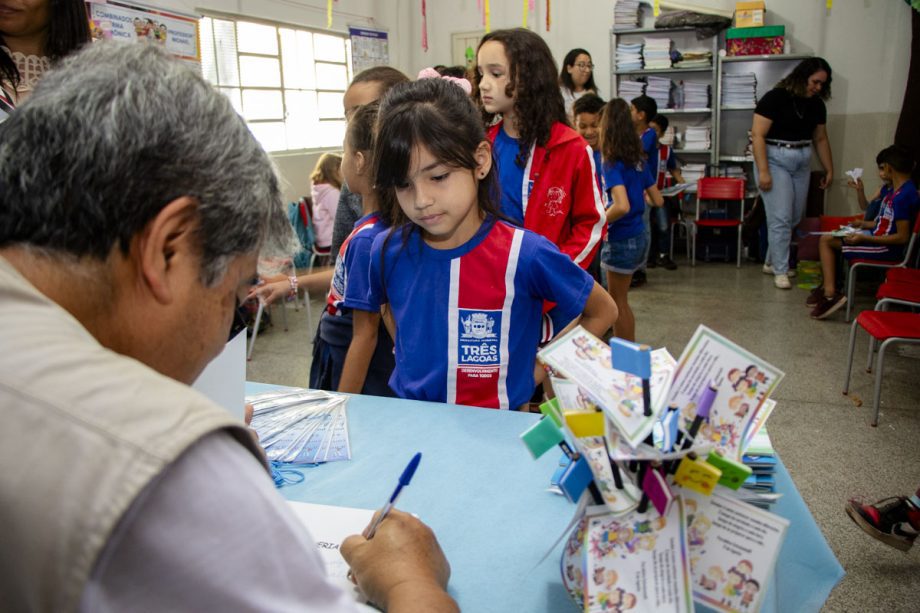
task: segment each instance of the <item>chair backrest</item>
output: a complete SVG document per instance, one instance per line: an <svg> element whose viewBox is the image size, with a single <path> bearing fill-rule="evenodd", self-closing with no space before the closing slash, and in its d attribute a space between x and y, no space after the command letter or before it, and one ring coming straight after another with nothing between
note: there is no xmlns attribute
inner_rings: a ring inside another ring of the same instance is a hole
<svg viewBox="0 0 920 613"><path fill-rule="evenodd" d="M716 177L703 177L698 180L697 189L697 198L703 200L743 200L745 184L744 179L740 178Z"/></svg>

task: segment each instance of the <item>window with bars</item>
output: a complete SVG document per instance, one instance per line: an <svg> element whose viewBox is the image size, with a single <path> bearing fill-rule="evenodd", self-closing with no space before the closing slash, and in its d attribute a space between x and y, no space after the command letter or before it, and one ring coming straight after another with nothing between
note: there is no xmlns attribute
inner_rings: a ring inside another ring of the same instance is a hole
<svg viewBox="0 0 920 613"><path fill-rule="evenodd" d="M200 23L201 61L203 76L227 96L266 150L274 152L282 151L341 147L345 131L342 97L351 79L351 51L349 37L327 32L317 32L288 25L218 16L205 16Z"/></svg>

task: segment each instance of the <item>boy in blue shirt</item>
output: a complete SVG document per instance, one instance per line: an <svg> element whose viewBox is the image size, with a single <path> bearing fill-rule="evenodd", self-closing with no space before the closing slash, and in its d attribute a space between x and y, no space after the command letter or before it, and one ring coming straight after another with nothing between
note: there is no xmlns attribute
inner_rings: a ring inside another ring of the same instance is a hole
<svg viewBox="0 0 920 613"><path fill-rule="evenodd" d="M657 158L657 135L654 129L649 126L651 119L657 115L658 110L656 101L652 98L643 94L632 99L630 105L631 116L641 141L642 147L646 157L646 170L654 178L654 162ZM630 287L639 287L647 283L646 264L644 263L633 275ZM643 216L646 238L646 244L649 245L651 233L649 219L651 214L647 206ZM646 254L647 261L649 251L647 247Z"/></svg>

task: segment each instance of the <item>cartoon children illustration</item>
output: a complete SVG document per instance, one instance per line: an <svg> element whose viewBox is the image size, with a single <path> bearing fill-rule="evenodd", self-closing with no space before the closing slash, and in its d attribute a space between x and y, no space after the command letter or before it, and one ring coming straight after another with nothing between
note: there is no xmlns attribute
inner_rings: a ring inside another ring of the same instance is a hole
<svg viewBox="0 0 920 613"><path fill-rule="evenodd" d="M760 588L759 583L753 579L749 579L745 582L744 591L741 598L741 606L746 609L750 607Z"/></svg>
<svg viewBox="0 0 920 613"><path fill-rule="evenodd" d="M688 530L688 542L690 547L700 547L705 544L705 537L712 524L710 519L706 515L701 515L694 518Z"/></svg>
<svg viewBox="0 0 920 613"><path fill-rule="evenodd" d="M732 566L727 573L727 581L723 593L730 598L740 595L743 590L743 588L746 577L737 566Z"/></svg>
<svg viewBox="0 0 920 613"><path fill-rule="evenodd" d="M725 580L725 572L718 566L711 566L703 575L700 579L700 586L704 589L710 591L715 591L718 587L719 584Z"/></svg>

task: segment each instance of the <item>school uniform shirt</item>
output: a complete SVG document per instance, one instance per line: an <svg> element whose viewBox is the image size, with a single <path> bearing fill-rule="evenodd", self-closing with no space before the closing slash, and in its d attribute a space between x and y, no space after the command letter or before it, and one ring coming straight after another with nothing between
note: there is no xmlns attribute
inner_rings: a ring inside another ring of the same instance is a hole
<svg viewBox="0 0 920 613"><path fill-rule="evenodd" d="M502 190L502 210L512 210L513 205L505 203L509 193L516 192L519 196L523 218L523 227L546 237L573 261L584 269L589 266L604 235L605 226L604 203L596 176L591 148L575 130L557 121L552 127L550 136L545 146L533 146L518 180L510 174L511 170L499 160L499 174ZM488 129L488 137L494 148L498 135L503 132L502 121Z"/></svg>
<svg viewBox="0 0 920 613"><path fill-rule="evenodd" d="M501 196L500 209L502 214L519 225L523 226L524 218L521 187L524 179L524 167L517 164L516 159L519 152L519 140L508 135L503 128L497 131L493 144L493 155L496 162L501 190Z"/></svg>
<svg viewBox="0 0 920 613"><path fill-rule="evenodd" d="M656 183L658 188L661 189L670 185L672 181L669 172L676 168L676 160L672 148L668 145L663 144L658 147L657 154L657 172Z"/></svg>
<svg viewBox="0 0 920 613"><path fill-rule="evenodd" d="M875 236L888 236L896 234L898 221L906 221L910 224L915 220L920 204L920 194L912 181L908 180L901 187L886 194L883 199L876 221L875 227L871 230L870 235ZM883 259L896 259L903 255L904 245L889 245L867 244L848 245L844 243L842 250L845 256L852 258Z"/></svg>
<svg viewBox="0 0 920 613"><path fill-rule="evenodd" d="M603 168L604 183L608 193L609 203L613 203L612 188L621 185L625 187L630 205L629 211L624 216L609 224L608 229L608 241L612 242L631 238L644 232L643 212L645 208L644 195L644 190L656 184L656 179L645 169L645 164L641 163L631 167L626 165L621 161L611 162L605 161Z"/></svg>
<svg viewBox="0 0 920 613"><path fill-rule="evenodd" d="M653 179L657 179L656 172L657 168L655 163L658 158L658 144L656 131L649 126L640 136L641 145L645 155L645 167Z"/></svg>
<svg viewBox="0 0 920 613"><path fill-rule="evenodd" d="M542 309L545 299L557 303L552 314L556 321L570 321L582 313L595 281L545 238L502 221L487 219L469 241L455 249L437 250L427 245L416 228L407 235L401 227L376 237L371 253L370 288L364 310L376 310L388 302L396 320L396 366L389 385L402 398L514 410L529 401L534 389L533 371L538 343L542 333Z"/></svg>
<svg viewBox="0 0 920 613"><path fill-rule="evenodd" d="M358 219L352 231L345 239L336 258L334 273L327 296L326 305L320 321L320 336L323 341L339 346L349 346L353 335L352 306L346 301L348 296L364 296L367 292L367 275L369 255L374 238L387 228L381 220L379 212L373 212Z"/></svg>

